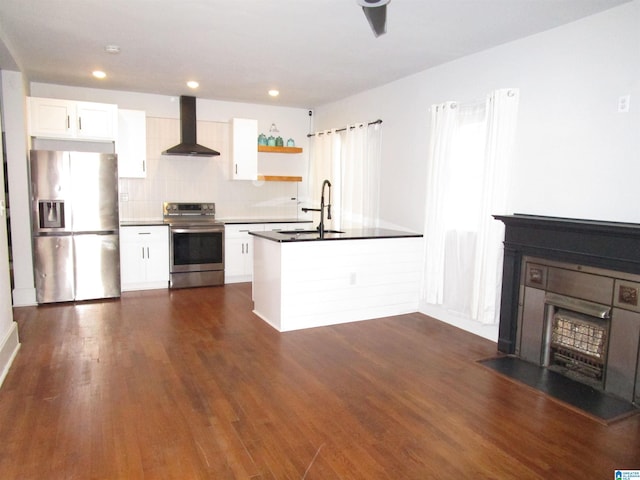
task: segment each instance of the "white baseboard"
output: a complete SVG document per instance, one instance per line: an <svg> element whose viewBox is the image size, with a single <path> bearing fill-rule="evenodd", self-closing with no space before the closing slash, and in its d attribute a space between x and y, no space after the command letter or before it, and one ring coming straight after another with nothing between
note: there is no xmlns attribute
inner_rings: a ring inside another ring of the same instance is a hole
<svg viewBox="0 0 640 480"><path fill-rule="evenodd" d="M419 307L419 312L443 322L497 343L499 324L486 325L449 311L441 307L427 304L422 301Z"/></svg>
<svg viewBox="0 0 640 480"><path fill-rule="evenodd" d="M0 386L1 386L7 374L12 363L18 352L20 345L18 335L17 323L12 321L11 327L0 344Z"/></svg>

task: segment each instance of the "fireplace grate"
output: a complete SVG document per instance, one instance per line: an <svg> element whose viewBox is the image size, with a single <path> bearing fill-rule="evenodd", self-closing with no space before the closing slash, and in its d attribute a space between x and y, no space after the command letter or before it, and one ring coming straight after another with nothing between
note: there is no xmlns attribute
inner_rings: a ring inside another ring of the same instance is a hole
<svg viewBox="0 0 640 480"><path fill-rule="evenodd" d="M554 314L551 341L551 349L554 362L578 373L598 379L602 378L606 356L607 342L607 330L605 325L600 325L596 320L591 320L588 316L560 309Z"/></svg>

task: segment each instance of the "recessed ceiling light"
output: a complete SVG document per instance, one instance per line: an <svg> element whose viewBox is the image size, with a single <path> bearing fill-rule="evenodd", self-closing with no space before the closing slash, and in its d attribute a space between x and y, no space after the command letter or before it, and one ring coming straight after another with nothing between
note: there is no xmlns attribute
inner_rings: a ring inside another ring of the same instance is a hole
<svg viewBox="0 0 640 480"><path fill-rule="evenodd" d="M268 91L268 94L273 97L277 97L279 95L279 91L275 89L272 89Z"/></svg>
<svg viewBox="0 0 640 480"><path fill-rule="evenodd" d="M194 89L199 87L199 83L196 81L188 81L187 84L188 87Z"/></svg>
<svg viewBox="0 0 640 480"><path fill-rule="evenodd" d="M95 78L102 79L106 78L107 75L106 74L104 71L96 70L92 72L92 74Z"/></svg>
<svg viewBox="0 0 640 480"><path fill-rule="evenodd" d="M120 47L117 45L108 45L106 46L105 47L105 51L108 53L112 54L116 54L120 53Z"/></svg>

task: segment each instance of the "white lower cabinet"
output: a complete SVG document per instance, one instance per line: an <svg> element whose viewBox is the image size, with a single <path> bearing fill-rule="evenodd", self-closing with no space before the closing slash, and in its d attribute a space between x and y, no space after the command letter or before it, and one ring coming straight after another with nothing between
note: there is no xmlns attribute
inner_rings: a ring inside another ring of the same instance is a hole
<svg viewBox="0 0 640 480"><path fill-rule="evenodd" d="M128 226L120 228L121 291L168 288L169 276L169 237L168 226Z"/></svg>
<svg viewBox="0 0 640 480"><path fill-rule="evenodd" d="M299 223L276 223L225 224L225 283L251 282L253 277L253 237L247 232L254 231L270 231L304 229L312 228L310 223Z"/></svg>
<svg viewBox="0 0 640 480"><path fill-rule="evenodd" d="M225 225L225 283L231 283L248 282L252 281L253 259L253 237L247 232L254 231L260 231L264 230L264 224L232 224L230 225Z"/></svg>

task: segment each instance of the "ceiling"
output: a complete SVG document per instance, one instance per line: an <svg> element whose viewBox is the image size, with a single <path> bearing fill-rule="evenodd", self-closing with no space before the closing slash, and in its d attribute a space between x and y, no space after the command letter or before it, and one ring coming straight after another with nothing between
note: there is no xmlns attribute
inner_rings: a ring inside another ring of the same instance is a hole
<svg viewBox="0 0 640 480"><path fill-rule="evenodd" d="M375 39L360 6L354 0L1 0L0 5L0 68L23 71L28 81L169 95L194 95L201 98L313 108L485 49L555 27L621 4L630 0L392 0L387 9L387 33ZM95 68L107 72L107 78L99 81L90 75ZM190 90L184 83L192 78L201 84L197 90ZM120 54L110 54L104 50L106 45L119 45ZM275 100L266 94L272 87L282 92Z"/></svg>

